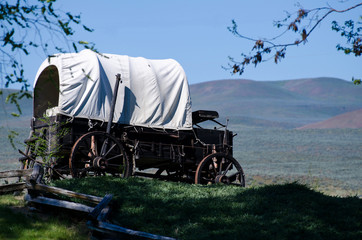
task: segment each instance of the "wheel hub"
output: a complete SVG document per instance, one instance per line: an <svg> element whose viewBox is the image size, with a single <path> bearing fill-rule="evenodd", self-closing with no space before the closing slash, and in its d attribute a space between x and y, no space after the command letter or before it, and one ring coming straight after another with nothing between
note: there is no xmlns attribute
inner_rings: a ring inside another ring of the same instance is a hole
<svg viewBox="0 0 362 240"><path fill-rule="evenodd" d="M220 183L229 184L230 182L229 178L227 176L223 175L217 175L215 179L215 183Z"/></svg>
<svg viewBox="0 0 362 240"><path fill-rule="evenodd" d="M106 160L101 157L97 156L99 157L94 158L93 162L93 166L96 168L99 168L103 170L107 167L107 163Z"/></svg>

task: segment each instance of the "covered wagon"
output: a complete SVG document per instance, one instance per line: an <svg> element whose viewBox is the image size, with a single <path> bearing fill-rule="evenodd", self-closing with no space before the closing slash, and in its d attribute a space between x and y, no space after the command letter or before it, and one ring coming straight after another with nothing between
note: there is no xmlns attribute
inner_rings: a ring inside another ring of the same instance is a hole
<svg viewBox="0 0 362 240"><path fill-rule="evenodd" d="M25 155L21 160L25 169L37 161L45 162L51 177L65 176L80 177L111 174L115 176L127 177L134 175L140 175L179 180L203 184L218 183L245 185L244 174L239 162L233 158L233 133L214 119L218 117L218 112L201 110L192 112L189 87L185 73L179 63L172 59L160 60L152 60L121 55L101 54L89 50L85 50L78 53L58 54L50 57L43 62L39 69L34 82L33 115L31 123L31 137L26 140L28 146ZM201 127L200 122L212 120L223 128L206 129ZM41 145L43 153L39 154Z"/></svg>

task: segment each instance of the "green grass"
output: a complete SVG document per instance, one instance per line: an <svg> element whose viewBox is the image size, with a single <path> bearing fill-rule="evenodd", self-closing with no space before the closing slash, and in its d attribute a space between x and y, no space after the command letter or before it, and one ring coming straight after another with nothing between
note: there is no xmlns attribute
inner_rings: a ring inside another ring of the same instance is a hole
<svg viewBox="0 0 362 240"><path fill-rule="evenodd" d="M110 219L115 224L132 229L182 239L312 239L362 239L362 200L356 197L341 198L328 196L310 189L305 185L294 183L270 185L255 187L243 188L221 185L202 186L140 178L123 179L111 177L99 177L97 178L71 179L54 182L56 186L79 192L100 196L110 193L114 195L113 202L115 207ZM41 213L31 213L27 211L18 211L23 208L24 202L10 195L2 195L0 199L0 239L85 239L89 236L84 222L71 215L60 214L56 211Z"/></svg>
<svg viewBox="0 0 362 240"><path fill-rule="evenodd" d="M42 239L87 239L87 231L83 231L85 227L74 221L70 221L68 216L51 216L42 214L38 215L37 213L31 213L28 209L24 208L24 201L11 195L2 195L0 198L0 239L22 239L26 240L35 239L33 240Z"/></svg>
<svg viewBox="0 0 362 240"><path fill-rule="evenodd" d="M311 190L306 186L294 183L279 185L270 185L261 187L244 189L236 187L220 185L208 186L193 185L138 178L124 179L104 177L100 178L74 179L56 182L55 185L80 192L102 196L108 193L112 193L119 211L114 213L113 222L122 226L137 230L184 239L362 239L362 200L356 197L342 198L326 196L321 193Z"/></svg>

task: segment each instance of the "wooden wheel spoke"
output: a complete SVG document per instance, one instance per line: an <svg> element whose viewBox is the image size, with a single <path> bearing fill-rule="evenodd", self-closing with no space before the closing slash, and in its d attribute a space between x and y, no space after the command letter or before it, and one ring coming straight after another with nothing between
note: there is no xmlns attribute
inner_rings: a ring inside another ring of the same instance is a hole
<svg viewBox="0 0 362 240"><path fill-rule="evenodd" d="M110 148L104 155L103 157L105 158L116 146L115 142Z"/></svg>
<svg viewBox="0 0 362 240"><path fill-rule="evenodd" d="M241 173L239 172L237 172L229 176L228 177L229 181L232 182L236 181L238 176L240 176Z"/></svg>
<svg viewBox="0 0 362 240"><path fill-rule="evenodd" d="M112 167L119 167L121 165L119 164L107 164L107 166Z"/></svg>
<svg viewBox="0 0 362 240"><path fill-rule="evenodd" d="M223 162L225 161L225 158L222 158L220 162L219 171L218 173L221 173L222 171Z"/></svg>
<svg viewBox="0 0 362 240"><path fill-rule="evenodd" d="M107 161L109 161L113 160L117 158L120 158L124 155L122 154L118 154L120 155L116 155L107 159Z"/></svg>
<svg viewBox="0 0 362 240"><path fill-rule="evenodd" d="M108 138L106 138L103 142L101 149L100 156L104 156L107 149L108 143Z"/></svg>
<svg viewBox="0 0 362 240"><path fill-rule="evenodd" d="M225 176L230 169L233 164L231 161L230 163L227 167L222 175L223 176Z"/></svg>

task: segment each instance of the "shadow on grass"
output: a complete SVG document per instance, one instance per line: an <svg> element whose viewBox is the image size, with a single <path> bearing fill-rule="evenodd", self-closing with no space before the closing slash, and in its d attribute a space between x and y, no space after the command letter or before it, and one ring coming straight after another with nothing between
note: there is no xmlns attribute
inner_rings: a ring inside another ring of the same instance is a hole
<svg viewBox="0 0 362 240"><path fill-rule="evenodd" d="M15 212L8 206L0 204L0 239L69 239L87 239L87 233L63 218L50 218L42 219L35 216L22 213L18 212Z"/></svg>
<svg viewBox="0 0 362 240"><path fill-rule="evenodd" d="M362 239L362 200L356 198L339 198L327 196L309 189L305 186L294 183L282 185L273 185L249 189L221 185L203 186L136 178L125 179L107 178L90 178L77 180L72 179L55 183L58 186L85 193L102 196L108 193L112 193L119 210L113 214L113 222L123 227L183 239Z"/></svg>

